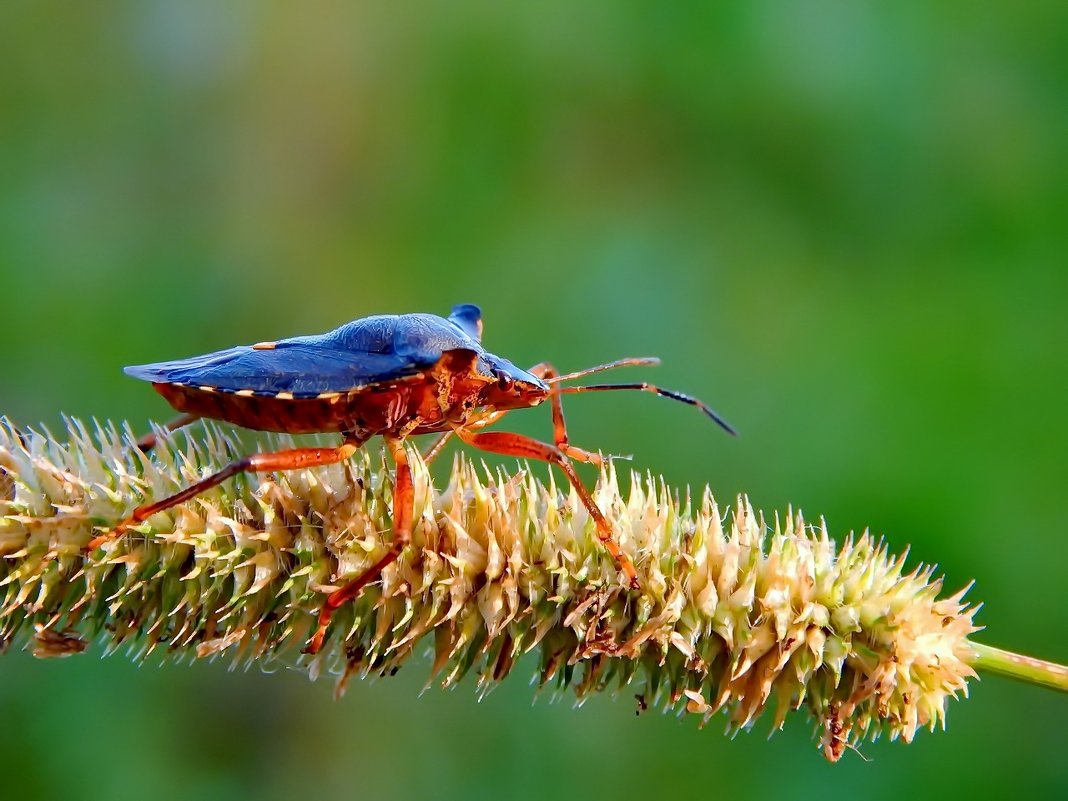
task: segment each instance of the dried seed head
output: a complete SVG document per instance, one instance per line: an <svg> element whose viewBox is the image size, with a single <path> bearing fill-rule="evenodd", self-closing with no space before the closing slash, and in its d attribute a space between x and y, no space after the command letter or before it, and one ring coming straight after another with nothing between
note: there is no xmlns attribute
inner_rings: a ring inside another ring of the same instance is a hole
<svg viewBox="0 0 1068 801"><path fill-rule="evenodd" d="M708 491L693 505L651 477L633 476L625 496L611 467L601 474L594 496L640 571L641 592L624 589L579 498L538 481L530 470L494 474L458 458L443 491L436 491L418 454L412 452L417 514L411 547L360 598L337 614L324 652L306 662L313 675L325 668L340 675L339 688L354 674L391 671L428 643L433 651L432 672L447 686L473 671L482 690L506 677L522 653L537 651L541 685L572 689L580 700L596 691L637 688L641 699L708 717L724 711L733 730L747 728L771 705L776 728L791 709L806 708L817 723L825 756L835 761L852 743L884 733L910 742L918 728L944 724L946 699L967 690L974 608L963 605L963 591L940 599L941 583L927 567L905 572L905 561L866 533L836 546L823 524L812 528L794 511L769 523L741 497L725 516ZM24 435L0 420L0 641L33 636L39 655L74 653L93 640L112 650L127 643L139 659L159 650L168 657L232 655L239 662L298 659L325 593L358 575L388 549L393 480L381 456L364 453L345 465L235 479L151 520L87 559L80 552L96 528L113 525L146 499L158 499L221 467L238 450L221 430L209 424L187 438L164 435L150 458L135 449L130 433L69 421L65 443L34 431Z"/></svg>

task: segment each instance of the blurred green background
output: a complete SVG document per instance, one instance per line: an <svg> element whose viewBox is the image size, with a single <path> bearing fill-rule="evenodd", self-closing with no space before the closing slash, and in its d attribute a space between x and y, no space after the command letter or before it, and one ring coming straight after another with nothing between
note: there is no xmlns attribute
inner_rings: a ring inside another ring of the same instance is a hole
<svg viewBox="0 0 1068 801"><path fill-rule="evenodd" d="M1063 3L750 3L452 3L287 5L246 2L4 3L0 10L0 411L18 421L57 423L60 413L146 422L168 416L164 402L120 367L330 327L381 311L445 311L456 301L484 306L487 347L525 365L549 358L565 371L623 355L662 355L657 381L705 397L743 432L733 441L690 409L636 394L573 397L568 408L574 444L625 454L677 484L709 482L722 500L744 491L767 511L795 504L841 533L865 525L944 570L953 589L975 578L985 641L1068 662L1066 476L1068 464L1068 7ZM479 704L472 686L420 696L427 660L390 679L353 684L342 702L298 672L231 674L223 664L136 666L123 656L40 662L15 651L0 659L0 770L6 798L211 798L746 797L1049 797L1068 794L1064 748L1068 698L991 678L974 686L971 701L951 704L947 733L921 734L912 746L879 742L831 767L823 762L801 717L766 742L767 721L735 740L653 712L636 719L632 699L534 704L522 671ZM512 429L549 436L547 409L509 418Z"/></svg>

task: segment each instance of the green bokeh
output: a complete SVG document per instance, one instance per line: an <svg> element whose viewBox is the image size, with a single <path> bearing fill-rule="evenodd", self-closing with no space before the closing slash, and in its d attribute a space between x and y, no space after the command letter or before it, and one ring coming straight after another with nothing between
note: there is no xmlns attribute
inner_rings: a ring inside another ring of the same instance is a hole
<svg viewBox="0 0 1068 801"><path fill-rule="evenodd" d="M57 423L60 413L145 422L168 415L164 403L121 366L316 330L376 311L444 311L456 301L484 306L487 347L525 365L549 358L565 371L623 355L662 355L657 381L707 398L743 432L732 441L689 409L635 394L576 397L568 404L573 443L635 456L634 467L662 472L675 484L711 484L723 500L745 491L765 510L797 505L841 532L868 525L919 560L939 562L953 588L973 579L986 641L1068 662L1066 475L1068 460L1068 7L1063 3L814 3L456 3L299 5L157 1L108 5L11 2L0 7L0 411L19 421ZM410 665L395 678L353 684L342 702L295 671L230 673L222 663L138 667L122 656L44 662L13 652L0 659L0 767L4 798L360 798L749 797L1064 797L1066 698L989 679L949 710L949 731L921 735L911 747L880 742L832 767L822 762L801 719L767 742L765 724L733 741L659 713L635 718L631 699L535 704L521 674L479 704L472 685L420 695L429 663ZM512 429L548 435L548 413L539 409L507 420Z"/></svg>

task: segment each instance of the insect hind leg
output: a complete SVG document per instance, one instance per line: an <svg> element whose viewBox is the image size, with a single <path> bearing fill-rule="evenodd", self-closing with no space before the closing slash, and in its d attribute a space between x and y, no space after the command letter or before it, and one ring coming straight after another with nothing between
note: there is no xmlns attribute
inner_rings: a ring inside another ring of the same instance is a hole
<svg viewBox="0 0 1068 801"><path fill-rule="evenodd" d="M366 586L381 576L384 569L398 559L410 541L414 515L414 485L406 451L401 438L389 438L387 441L396 465L396 477L394 486L393 517L393 540L389 551L358 577L327 597L320 611L316 630L303 653L316 654L321 650L333 615L341 607L358 596Z"/></svg>
<svg viewBox="0 0 1068 801"><path fill-rule="evenodd" d="M349 458L359 447L359 442L347 439L341 446L334 448L302 448L256 454L233 461L217 472L162 500L137 507L132 514L113 528L91 539L83 549L86 554L100 546L124 535L131 528L147 520L154 515L187 501L237 475L246 472L256 473L278 471L333 464Z"/></svg>

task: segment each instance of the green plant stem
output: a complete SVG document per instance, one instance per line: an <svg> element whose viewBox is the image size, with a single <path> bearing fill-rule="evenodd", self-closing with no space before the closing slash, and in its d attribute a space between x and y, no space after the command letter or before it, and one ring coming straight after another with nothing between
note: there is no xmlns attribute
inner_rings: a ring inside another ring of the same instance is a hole
<svg viewBox="0 0 1068 801"><path fill-rule="evenodd" d="M1068 666L1042 660L979 643L970 642L974 657L970 663L975 670L999 675L1020 681L1061 691L1068 692Z"/></svg>

